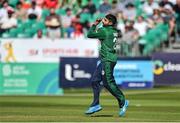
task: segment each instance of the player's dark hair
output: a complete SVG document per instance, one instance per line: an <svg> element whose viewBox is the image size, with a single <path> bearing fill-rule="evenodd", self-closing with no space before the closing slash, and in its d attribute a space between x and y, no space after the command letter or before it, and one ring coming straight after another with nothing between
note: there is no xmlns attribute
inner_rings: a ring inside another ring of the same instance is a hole
<svg viewBox="0 0 180 123"><path fill-rule="evenodd" d="M111 21L113 26L116 25L117 21L117 20L116 16L112 15L113 14L109 14L104 17Z"/></svg>

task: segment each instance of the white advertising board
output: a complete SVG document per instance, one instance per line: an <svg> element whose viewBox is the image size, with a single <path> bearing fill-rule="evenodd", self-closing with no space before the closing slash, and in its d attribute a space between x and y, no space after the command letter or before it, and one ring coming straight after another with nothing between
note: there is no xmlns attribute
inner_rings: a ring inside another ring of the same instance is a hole
<svg viewBox="0 0 180 123"><path fill-rule="evenodd" d="M0 46L0 56L1 62L49 62L53 63L52 62L56 63L59 62L59 57L98 57L98 42L97 40L83 39L76 40L70 39L61 39L52 41L52 40L45 39L41 40L35 39L1 39Z"/></svg>

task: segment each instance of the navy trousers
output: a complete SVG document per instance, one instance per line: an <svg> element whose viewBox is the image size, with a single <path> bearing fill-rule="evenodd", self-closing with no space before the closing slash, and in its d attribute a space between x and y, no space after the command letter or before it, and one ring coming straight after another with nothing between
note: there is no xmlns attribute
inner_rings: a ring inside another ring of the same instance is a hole
<svg viewBox="0 0 180 123"><path fill-rule="evenodd" d="M119 106L120 109L124 104L125 100L125 97L121 90L120 90L115 82L113 74L114 67L116 64L116 62L103 61L98 64L94 73L91 80L92 81L92 85L93 93L94 98L92 103L91 106L94 106L99 104L99 99L100 93L102 86L101 82L102 82L104 87L117 99Z"/></svg>

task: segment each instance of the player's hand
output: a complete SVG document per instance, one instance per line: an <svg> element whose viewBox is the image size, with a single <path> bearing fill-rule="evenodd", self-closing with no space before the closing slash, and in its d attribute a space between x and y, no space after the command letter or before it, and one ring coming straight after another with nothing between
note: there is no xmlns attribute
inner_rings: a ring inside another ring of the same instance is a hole
<svg viewBox="0 0 180 123"><path fill-rule="evenodd" d="M97 25L103 20L100 18L96 20L94 24L95 25Z"/></svg>

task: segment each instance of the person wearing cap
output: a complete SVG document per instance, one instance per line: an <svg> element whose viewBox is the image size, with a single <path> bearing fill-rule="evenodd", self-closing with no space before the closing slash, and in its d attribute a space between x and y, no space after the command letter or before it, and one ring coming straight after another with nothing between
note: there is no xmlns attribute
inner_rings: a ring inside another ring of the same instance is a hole
<svg viewBox="0 0 180 123"><path fill-rule="evenodd" d="M92 83L93 93L94 97L93 101L88 109L85 113L86 115L92 114L101 110L102 108L100 104L99 103L99 97L101 89L101 82L103 82L103 86L117 99L119 106L120 110L119 111L119 116L124 116L127 108L129 104L129 101L125 99L125 97L121 90L118 87L115 81L113 74L114 67L116 64L117 60L117 56L115 48L115 44L118 37L118 30L115 28L114 28L117 22L117 20L115 16L111 14L107 14L101 21L101 19L97 19L90 29L87 35L88 38L95 38L100 40L101 46L99 53L100 53L100 61L101 61L98 65L91 79ZM97 29L97 25L102 21L103 26Z"/></svg>

